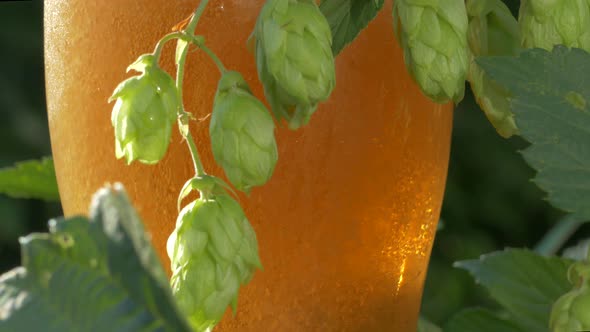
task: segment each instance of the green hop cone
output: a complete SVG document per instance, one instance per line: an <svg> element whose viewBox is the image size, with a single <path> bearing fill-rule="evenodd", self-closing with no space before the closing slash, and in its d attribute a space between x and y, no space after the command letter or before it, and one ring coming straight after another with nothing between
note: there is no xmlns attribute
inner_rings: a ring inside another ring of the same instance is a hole
<svg viewBox="0 0 590 332"><path fill-rule="evenodd" d="M436 102L441 103L452 101L458 103L464 97L465 82L469 64L469 54L467 44L467 33L468 23L464 0L395 0L393 9L394 27L397 37L404 51L404 59L409 72L420 87L424 94Z"/></svg>
<svg viewBox="0 0 590 332"><path fill-rule="evenodd" d="M584 331L590 330L590 266L587 261L574 263L570 268L568 275L571 283L574 284L574 289L560 297L553 305L550 316L550 320L549 324L552 332L561 332Z"/></svg>
<svg viewBox="0 0 590 332"><path fill-rule="evenodd" d="M285 119L290 129L296 129L308 123L319 102L325 101L330 95L335 85L335 68L334 57L331 50L332 38L330 27L326 19L313 0L267 0L260 13L252 36L255 40L255 53L259 77L263 84L266 96L277 119Z"/></svg>
<svg viewBox="0 0 590 332"><path fill-rule="evenodd" d="M469 19L468 42L471 54L471 60L468 75L468 79L477 102L497 131L501 136L507 138L517 133L518 131L513 114L510 109L509 94L503 87L491 80L475 61L475 57L482 56L508 56L517 55L520 48L520 33L518 23L506 5L500 0L467 0L466 6Z"/></svg>
<svg viewBox="0 0 590 332"><path fill-rule="evenodd" d="M556 45L560 44L569 47L581 48L590 51L590 8L588 0L522 0L519 12L519 22L521 27L522 37L522 46L526 48L542 48L550 50Z"/></svg>
<svg viewBox="0 0 590 332"><path fill-rule="evenodd" d="M210 127L212 149L216 162L222 166L228 178L236 188L248 193L252 187L262 185L268 181L272 174L278 158L277 147L274 134L274 122L263 103L253 96L247 84L240 73L234 71L230 71L223 74L220 80L215 98Z"/></svg>
<svg viewBox="0 0 590 332"><path fill-rule="evenodd" d="M139 57L128 69L137 71L141 74L127 79L119 84L108 101L116 100L111 116L111 121L115 131L115 149L117 159L125 157L128 164L136 160L146 164L154 164L161 160L165 154L170 141L172 127L176 119L179 105L179 96L172 78L155 64L153 55L147 54Z"/></svg>
<svg viewBox="0 0 590 332"><path fill-rule="evenodd" d="M177 220L176 228L167 241L167 251L171 261L172 274L171 283L173 292L180 308L187 317L193 328L198 331L205 331L216 325L222 317L227 307L231 305L234 311L236 310L239 287L250 280L256 268L262 268L258 253L256 235L239 204L228 195L223 194L199 199L192 202L182 209Z"/></svg>

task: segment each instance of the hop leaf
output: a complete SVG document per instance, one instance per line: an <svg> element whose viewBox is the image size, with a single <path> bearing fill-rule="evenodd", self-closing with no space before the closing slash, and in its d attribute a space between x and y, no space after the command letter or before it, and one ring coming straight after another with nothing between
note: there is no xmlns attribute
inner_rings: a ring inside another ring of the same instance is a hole
<svg viewBox="0 0 590 332"><path fill-rule="evenodd" d="M173 292L181 309L188 318L193 328L199 331L204 331L213 327L222 317L227 307L231 305L235 313L239 288L250 280L256 268L261 268L255 233L238 203L229 196L223 194L207 198L203 196L199 199L187 205L180 213L177 221L176 228L168 240L167 251L172 263L173 275L171 279Z"/></svg>
<svg viewBox="0 0 590 332"><path fill-rule="evenodd" d="M437 103L445 103L451 101L458 102L464 97L464 83L467 73L469 62L469 57L467 43L467 33L468 23L464 0L396 0L393 8L394 27L397 37L404 51L404 58L409 72L425 94Z"/></svg>
<svg viewBox="0 0 590 332"><path fill-rule="evenodd" d="M468 40L471 56L468 78L477 101L489 120L494 126L500 135L507 138L518 132L508 98L510 94L497 83L491 80L473 59L478 56L505 56L516 55L520 48L520 33L517 21L506 6L501 0L468 0L466 6L469 19Z"/></svg>
<svg viewBox="0 0 590 332"><path fill-rule="evenodd" d="M263 82L265 94L277 119L285 118L288 123L290 129L296 129L303 125L307 124L311 116L315 112L318 103L327 100L335 85L335 68L334 59L331 48L332 38L330 27L326 19L313 0L267 0L257 21L253 34L255 41L255 52L259 78Z"/></svg>
<svg viewBox="0 0 590 332"><path fill-rule="evenodd" d="M582 48L590 52L590 2L586 0L522 0L519 12L519 21L522 33L522 45L526 48L543 48L549 50L553 49L553 46L560 44L570 47Z"/></svg>
<svg viewBox="0 0 590 332"><path fill-rule="evenodd" d="M274 122L264 105L252 95L250 89L240 73L233 71L225 72L220 80L214 103L214 107L210 125L210 133L213 153L216 161L221 165L230 181L240 190L247 192L254 186L264 185L271 176L278 158L277 146L274 135Z"/></svg>
<svg viewBox="0 0 590 332"><path fill-rule="evenodd" d="M125 158L128 164L136 160L146 164L154 164L163 158L169 145L172 127L175 121L178 107L180 103L178 93L172 78L155 64L153 55L141 55L136 62L129 66L128 70L135 70L141 73L120 83L108 101L116 100L111 117L111 121L115 130L116 158Z"/></svg>
<svg viewBox="0 0 590 332"><path fill-rule="evenodd" d="M553 305L550 317L550 327L553 332L560 332L583 331L590 330L590 302L590 266L587 261L573 263L568 272L570 281L574 285L574 289L560 297Z"/></svg>

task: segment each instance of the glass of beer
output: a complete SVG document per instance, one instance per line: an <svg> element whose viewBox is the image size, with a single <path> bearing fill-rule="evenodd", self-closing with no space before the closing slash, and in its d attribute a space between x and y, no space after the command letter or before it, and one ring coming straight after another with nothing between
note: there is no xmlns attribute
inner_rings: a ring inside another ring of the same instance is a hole
<svg viewBox="0 0 590 332"><path fill-rule="evenodd" d="M320 106L307 126L293 132L279 122L276 132L279 149L279 160L271 181L239 199L257 234L264 271L257 271L252 281L241 289L237 314L233 316L230 309L215 331L415 331L423 285L442 201L447 170L452 124L452 105L438 105L424 97L405 69L402 52L394 36L391 19L391 3L387 3L375 20L337 58L337 83L331 98ZM180 188L193 175L189 151L176 130L165 158L154 167L135 163L129 166L115 158L113 129L109 120L112 107L107 101L117 84L126 78L125 68L141 54L152 52L155 43L174 26L192 13L198 2L185 0L120 0L116 1L46 0L44 9L45 56L48 114L53 152L62 203L66 215L86 213L92 194L106 183L122 182L141 216L165 267L170 268L164 245L173 229L177 214L176 201ZM205 35L207 45L217 53L228 68L242 73L258 97L264 99L253 56L245 45L263 2L259 0L211 0L195 32ZM214 162L210 148L208 120L219 75L217 69L203 53L190 52L187 62L184 90L186 110L194 114L191 130L208 173L223 177L223 172ZM161 67L174 74L174 47L171 42L164 50Z"/></svg>

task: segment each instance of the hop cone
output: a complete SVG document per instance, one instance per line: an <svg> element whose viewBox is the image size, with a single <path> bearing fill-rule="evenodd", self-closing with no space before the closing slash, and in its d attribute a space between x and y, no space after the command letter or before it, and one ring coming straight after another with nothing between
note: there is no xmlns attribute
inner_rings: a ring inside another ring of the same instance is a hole
<svg viewBox="0 0 590 332"><path fill-rule="evenodd" d="M204 331L214 326L222 317L228 306L236 310L239 287L249 281L253 275L255 269L261 267L257 246L256 235L238 203L227 195L217 195L210 198L201 198L189 204L180 212L175 229L168 240L167 251L171 261L173 274L171 280L172 289L180 308L188 318L193 328L199 331Z"/></svg>
<svg viewBox="0 0 590 332"><path fill-rule="evenodd" d="M214 103L214 107L210 125L210 133L213 153L216 161L221 165L230 181L240 190L247 192L254 186L265 184L271 176L278 158L278 154L274 134L274 121L263 104L251 94L250 89L240 73L233 71L224 73L220 81Z"/></svg>
<svg viewBox="0 0 590 332"><path fill-rule="evenodd" d="M136 160L146 164L154 164L163 158L169 145L172 127L175 121L179 102L179 97L173 79L156 65L152 55L142 55L128 70L132 69L142 73L120 83L108 101L116 100L111 116L111 121L115 131L115 149L117 159L125 157L128 164Z"/></svg>
<svg viewBox="0 0 590 332"><path fill-rule="evenodd" d="M399 41L404 51L404 58L409 72L425 94L435 101L441 103L445 103L451 101L458 102L464 97L464 88L469 62L469 54L467 44L467 33L468 23L464 0L395 0L393 10L394 28Z"/></svg>
<svg viewBox="0 0 590 332"><path fill-rule="evenodd" d="M570 267L569 279L574 285L574 289L561 297L554 303L550 317L550 327L553 332L561 332L586 331L590 330L590 265L586 262L576 262Z"/></svg>
<svg viewBox="0 0 590 332"><path fill-rule="evenodd" d="M590 8L588 0L522 0L519 12L519 21L522 33L522 46L526 48L532 48L537 47L551 50L555 45L560 44L570 47L582 48L590 52Z"/></svg>
<svg viewBox="0 0 590 332"><path fill-rule="evenodd" d="M255 52L259 78L263 82L265 94L271 106L273 112L278 119L284 118L292 130L308 123L309 119L316 109L319 102L325 101L331 93L335 85L335 68L334 59L331 48L332 38L329 24L313 0L267 0L259 16L253 35L256 41Z"/></svg>
<svg viewBox="0 0 590 332"><path fill-rule="evenodd" d="M517 21L506 6L501 0L468 0L466 6L469 19L468 40L471 56L468 78L477 101L489 120L494 126L500 135L507 138L518 132L510 107L507 91L495 82L491 80L473 59L478 56L507 56L516 55L520 47L520 33Z"/></svg>

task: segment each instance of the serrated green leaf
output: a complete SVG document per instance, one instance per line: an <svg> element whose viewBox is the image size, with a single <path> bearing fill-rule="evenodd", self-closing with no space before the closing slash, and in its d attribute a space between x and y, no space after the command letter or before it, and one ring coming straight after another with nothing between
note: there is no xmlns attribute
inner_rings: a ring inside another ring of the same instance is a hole
<svg viewBox="0 0 590 332"><path fill-rule="evenodd" d="M144 233L142 225L121 188L117 187L103 190L94 198L92 210L93 220L80 217L66 220L62 219L50 221L50 234L33 234L21 239L23 267L16 268L0 277L0 331L45 331L49 332L88 331L191 331L186 322L177 311L163 271L158 261L154 262L155 254Z"/></svg>
<svg viewBox="0 0 590 332"><path fill-rule="evenodd" d="M452 317L445 327L445 332L526 332L526 331L517 326L515 323L496 314L486 309L480 308L471 308L461 311Z"/></svg>
<svg viewBox="0 0 590 332"><path fill-rule="evenodd" d="M60 253L74 262L86 265L90 264L94 268L107 272L106 256L100 250L94 238L96 236L89 231L89 220L85 217L74 217L67 219L62 218L54 219L49 221L49 229L51 234L54 234L54 240L58 242L63 247L67 248L75 245L76 250L65 250Z"/></svg>
<svg viewBox="0 0 590 332"><path fill-rule="evenodd" d="M333 40L332 47L333 54L336 55L348 44L352 42L358 35L376 16L383 6L384 0L322 0L319 7L321 11L326 17L329 23L332 33Z"/></svg>
<svg viewBox="0 0 590 332"><path fill-rule="evenodd" d="M59 195L53 162L52 158L42 158L44 159L27 161L16 163L14 167L9 167L0 169L0 193L17 198L35 198L50 201L60 201Z"/></svg>
<svg viewBox="0 0 590 332"><path fill-rule="evenodd" d="M150 241L146 235L142 222L129 201L121 185L117 185L113 188L105 188L98 192L94 197L90 213L91 221L102 231L95 234L104 234L109 269L112 277L120 283L129 293L130 297L146 305L149 310L164 319L179 331L183 328L188 328L178 316L175 306L171 305L173 299L166 274Z"/></svg>
<svg viewBox="0 0 590 332"><path fill-rule="evenodd" d="M550 52L540 49L526 50L517 57L485 57L476 59L479 65L497 82L508 90L512 97L511 108L516 118L516 123L525 139L533 144L523 151L524 158L538 173L533 181L548 194L548 199L550 203L582 220L590 220L590 54L580 49L569 49L559 45Z"/></svg>
<svg viewBox="0 0 590 332"><path fill-rule="evenodd" d="M567 278L567 271L572 261L556 257L544 257L527 250L509 249L504 251L484 255L480 259L457 262L455 266L469 271L476 280L480 284L488 290L490 295L517 319L517 324L525 331L534 331L538 332L547 331L549 315L553 302L563 294L570 290L571 286Z"/></svg>

